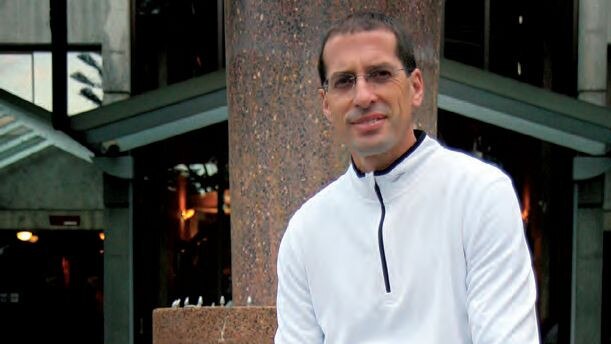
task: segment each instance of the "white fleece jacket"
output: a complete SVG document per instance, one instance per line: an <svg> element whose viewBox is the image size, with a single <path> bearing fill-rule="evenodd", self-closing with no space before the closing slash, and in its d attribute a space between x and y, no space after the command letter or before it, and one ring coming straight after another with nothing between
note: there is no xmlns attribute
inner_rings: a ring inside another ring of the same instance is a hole
<svg viewBox="0 0 611 344"><path fill-rule="evenodd" d="M385 171L363 174L351 166L346 173L306 202L293 216L282 239L278 259L278 290L277 299L278 327L275 343L320 343L347 344L368 343L467 344L539 344L535 309L536 289L518 203L510 179L498 169L466 155L446 149L421 132L417 144Z"/></svg>

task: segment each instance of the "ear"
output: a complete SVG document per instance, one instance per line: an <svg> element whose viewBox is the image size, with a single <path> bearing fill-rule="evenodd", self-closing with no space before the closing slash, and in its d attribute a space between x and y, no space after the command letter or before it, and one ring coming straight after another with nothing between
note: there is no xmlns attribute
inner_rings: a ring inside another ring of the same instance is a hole
<svg viewBox="0 0 611 344"><path fill-rule="evenodd" d="M318 89L322 104L322 109L325 116L329 122L332 122L332 118L331 113L329 106L329 102L328 101L326 92L322 89Z"/></svg>
<svg viewBox="0 0 611 344"><path fill-rule="evenodd" d="M410 77L411 81L411 85L413 94L412 102L412 106L418 107L422 104L424 96L424 83L421 71L417 67L412 73Z"/></svg>

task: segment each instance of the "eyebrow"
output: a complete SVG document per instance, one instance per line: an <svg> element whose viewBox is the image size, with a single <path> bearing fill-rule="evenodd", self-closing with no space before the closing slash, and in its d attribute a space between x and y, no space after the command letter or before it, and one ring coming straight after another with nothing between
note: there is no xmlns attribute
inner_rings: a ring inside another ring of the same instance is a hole
<svg viewBox="0 0 611 344"><path fill-rule="evenodd" d="M374 70L386 68L389 69L402 68L402 66L398 67L395 66L388 62L381 62L383 63L374 64L366 67L365 69L365 73L368 73ZM335 76L344 75L357 75L354 71L345 70L343 71L338 71L333 73L329 75L329 79Z"/></svg>
<svg viewBox="0 0 611 344"><path fill-rule="evenodd" d="M375 64L373 65L366 68L366 69L368 72L373 70L386 68L387 69L393 69L397 68L397 67L387 62L381 62L383 63ZM400 66L399 68L401 68Z"/></svg>

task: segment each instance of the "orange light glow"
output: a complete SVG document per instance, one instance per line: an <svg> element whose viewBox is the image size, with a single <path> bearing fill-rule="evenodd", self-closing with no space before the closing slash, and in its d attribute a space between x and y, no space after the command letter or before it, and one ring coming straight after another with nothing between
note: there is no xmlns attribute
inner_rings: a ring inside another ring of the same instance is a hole
<svg viewBox="0 0 611 344"><path fill-rule="evenodd" d="M529 211L530 210L526 208L522 211L521 215L522 219L524 222L528 222Z"/></svg>
<svg viewBox="0 0 611 344"><path fill-rule="evenodd" d="M62 257L61 264L63 274L64 286L69 288L70 284L70 279L71 275L70 268L70 262L66 257Z"/></svg>
<svg viewBox="0 0 611 344"><path fill-rule="evenodd" d="M32 235L30 239L28 241L31 243L36 243L39 239L40 238L36 235Z"/></svg>
<svg viewBox="0 0 611 344"><path fill-rule="evenodd" d="M187 220L193 217L195 213L195 210L193 209L187 209L182 211L181 212L181 217L183 220Z"/></svg>
<svg viewBox="0 0 611 344"><path fill-rule="evenodd" d="M530 185L529 183L525 183L523 190L522 199L522 208L523 208L521 213L522 219L525 224L527 224L529 219L530 205L531 196L530 193Z"/></svg>
<svg viewBox="0 0 611 344"><path fill-rule="evenodd" d="M101 241L105 240L105 234L104 232L100 232L98 235L100 240L103 240Z"/></svg>

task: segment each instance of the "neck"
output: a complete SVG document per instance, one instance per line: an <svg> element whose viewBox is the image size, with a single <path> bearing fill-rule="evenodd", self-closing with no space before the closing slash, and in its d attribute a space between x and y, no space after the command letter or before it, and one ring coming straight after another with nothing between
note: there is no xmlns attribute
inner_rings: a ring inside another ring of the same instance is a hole
<svg viewBox="0 0 611 344"><path fill-rule="evenodd" d="M352 159L358 170L364 173L383 170L390 166L395 161L411 148L417 141L413 130L410 130L403 143L394 147L390 150L382 153L365 156L360 155L355 152L351 152Z"/></svg>

